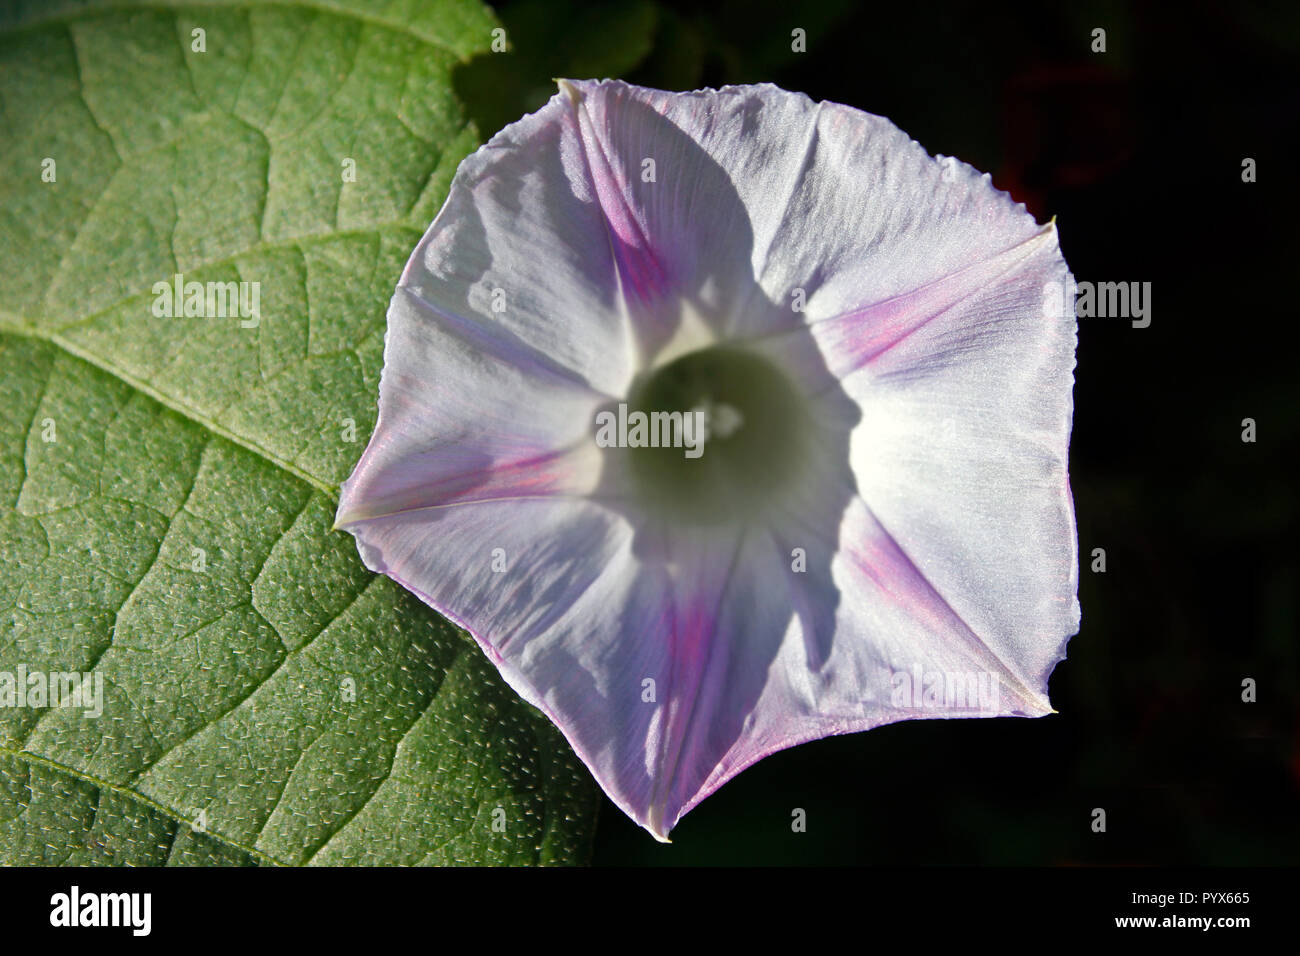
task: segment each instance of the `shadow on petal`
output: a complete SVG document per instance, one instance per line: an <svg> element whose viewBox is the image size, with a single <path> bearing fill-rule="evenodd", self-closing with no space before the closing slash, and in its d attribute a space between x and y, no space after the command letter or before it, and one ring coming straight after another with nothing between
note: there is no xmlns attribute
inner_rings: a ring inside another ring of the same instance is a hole
<svg viewBox="0 0 1300 956"><path fill-rule="evenodd" d="M746 752L744 737L767 686L771 669L787 640L801 641L813 684L830 657L840 596L831 571L843 516L857 490L849 464L849 437L860 416L856 404L840 391L800 313L766 296L753 277L753 239L747 212L728 174L684 132L631 98L620 105L624 123L656 126L655 153L674 157L674 164L658 166L660 199L636 236L649 244L634 251L642 257L672 242L659 264L667 282L656 298L639 294L629 308L671 317L660 338L671 338L682 316L700 315L716 338L694 354L725 348L766 362L784 381L797 408L776 433L763 431L764 422L745 421L740 428L758 429L765 439L767 469L790 471L789 479L764 489L738 514L723 501L677 514L648 499L636 475L635 456L645 449L604 447L602 475L593 498L624 517L634 530L633 551L642 572L666 583L671 613L659 638L669 645L655 678L661 715L647 741L652 791L643 823L661 835L708 792ZM717 337L736 326L727 306L763 310L791 331L763 347ZM700 459L687 461L679 447L654 449L683 469L711 467L708 443ZM665 367L645 369L627 394L601 407L612 414ZM719 478L738 497L757 478L748 468ZM721 394L714 398L746 408L768 408L760 396ZM636 157L624 156L620 179L634 183ZM672 169L690 169L691 184L674 183ZM677 224L689 224L687 243L675 242ZM615 780L613 791L625 791L632 780ZM597 746L619 746L617 741L601 740ZM602 706L619 709L619 701L608 700Z"/></svg>

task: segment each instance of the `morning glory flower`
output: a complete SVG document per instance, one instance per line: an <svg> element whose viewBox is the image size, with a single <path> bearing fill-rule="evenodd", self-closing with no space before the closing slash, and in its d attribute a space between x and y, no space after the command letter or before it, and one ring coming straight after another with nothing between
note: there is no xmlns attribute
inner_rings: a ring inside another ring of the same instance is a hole
<svg viewBox="0 0 1300 956"><path fill-rule="evenodd" d="M510 685L556 724L612 800L658 839L720 785L765 756L802 742L912 718L1050 714L1046 682L1078 626L1076 534L1067 471L1076 329L1073 302L1059 293L1070 279L1053 224L1043 226L969 165L928 153L884 118L763 85L674 94L615 82L564 81L545 107L504 129L459 166L445 204L410 258L389 307L377 429L342 493L336 524L355 535L362 558L470 633Z"/></svg>

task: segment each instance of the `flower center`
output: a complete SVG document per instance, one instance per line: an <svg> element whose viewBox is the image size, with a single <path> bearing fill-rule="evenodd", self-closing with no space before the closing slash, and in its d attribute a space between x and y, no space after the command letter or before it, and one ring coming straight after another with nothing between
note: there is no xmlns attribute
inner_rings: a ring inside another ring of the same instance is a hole
<svg viewBox="0 0 1300 956"><path fill-rule="evenodd" d="M804 403L786 376L767 360L737 347L713 346L686 354L652 371L632 389L627 404L632 419L646 424L652 439L675 439L628 443L632 472L648 503L669 518L697 523L720 523L762 516L762 510L804 470L808 456L806 447L809 428Z"/></svg>

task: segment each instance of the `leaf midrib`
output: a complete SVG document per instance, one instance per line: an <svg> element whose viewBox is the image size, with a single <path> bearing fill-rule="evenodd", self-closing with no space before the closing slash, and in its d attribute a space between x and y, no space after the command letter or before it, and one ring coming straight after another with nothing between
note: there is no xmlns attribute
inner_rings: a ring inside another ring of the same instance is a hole
<svg viewBox="0 0 1300 956"><path fill-rule="evenodd" d="M29 765L42 767L132 801L136 804L162 814L179 824L194 827L195 820L186 818L175 810L157 802L132 789L115 784L30 751L12 749L0 745L0 753ZM216 831L206 829L199 831L206 837L269 865L282 866L292 865L253 847L244 845Z"/></svg>
<svg viewBox="0 0 1300 956"><path fill-rule="evenodd" d="M323 482L305 470L252 440L221 425L199 411L150 386L127 372L63 339L58 335L35 331L31 326L0 328L0 334L10 334L52 345L70 356L112 376L135 391L173 411L212 434L249 451L337 502L338 496L337 486Z"/></svg>

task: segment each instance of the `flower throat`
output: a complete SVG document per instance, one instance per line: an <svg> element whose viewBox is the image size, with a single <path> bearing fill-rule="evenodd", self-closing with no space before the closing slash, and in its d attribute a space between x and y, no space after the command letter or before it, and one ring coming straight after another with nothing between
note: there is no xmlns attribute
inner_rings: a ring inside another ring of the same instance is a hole
<svg viewBox="0 0 1300 956"><path fill-rule="evenodd" d="M646 423L655 446L648 441L627 443L632 472L647 504L672 519L698 523L721 523L758 517L806 465L809 423L802 400L786 377L765 359L738 347L716 346L690 352L648 373L633 389L622 413L634 421ZM655 426L673 429L683 441L663 441Z"/></svg>

